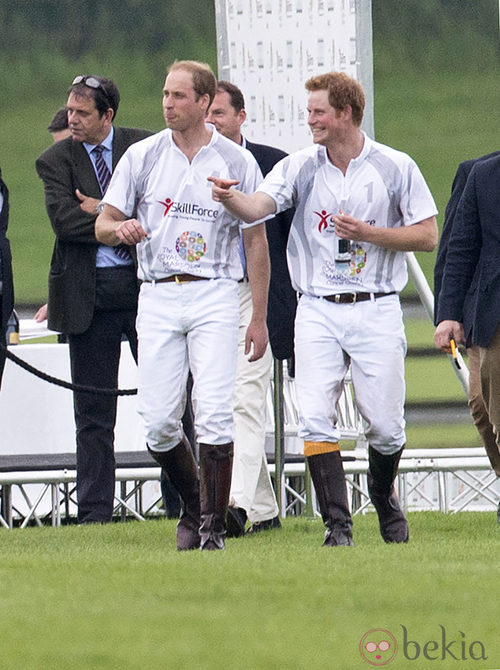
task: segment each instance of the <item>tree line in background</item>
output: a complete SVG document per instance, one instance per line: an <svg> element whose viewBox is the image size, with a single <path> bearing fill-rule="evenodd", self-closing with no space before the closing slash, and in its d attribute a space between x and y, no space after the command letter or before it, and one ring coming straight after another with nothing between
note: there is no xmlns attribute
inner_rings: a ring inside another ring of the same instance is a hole
<svg viewBox="0 0 500 670"><path fill-rule="evenodd" d="M133 61L141 53L149 59L151 69L164 68L165 60L197 54L215 66L215 12L213 0L84 0L77 2L66 0L0 0L0 23L2 30L0 57L4 62L30 60L36 68L39 59L59 57L74 62L91 55L100 61L114 54L126 55ZM455 69L458 60L467 68L474 68L476 63L498 58L498 4L495 0L372 0L375 63L376 75L384 75L402 68L417 71L429 68ZM8 82L8 74L3 67L0 77Z"/></svg>
<svg viewBox="0 0 500 670"><path fill-rule="evenodd" d="M499 25L497 0L372 0L375 76L388 77L395 71L421 72L440 71L451 72L456 71L458 62L465 72L480 71L484 63L490 62L492 67L498 65Z"/></svg>
<svg viewBox="0 0 500 670"><path fill-rule="evenodd" d="M149 54L158 54L179 46L193 46L203 39L213 39L215 32L214 20L215 15L214 4L211 0L99 0L15 0L1 0L0 5L0 24L2 28L2 40L0 44L0 53L24 52L29 53L40 49L57 47L67 59L79 58L90 52L102 54L115 49L127 52L143 51Z"/></svg>
<svg viewBox="0 0 500 670"><path fill-rule="evenodd" d="M0 89L5 102L27 97L24 87L28 79L30 93L50 97L60 92L62 83L67 88L67 73L79 70L103 72L103 62L110 72L127 68L144 92L156 89L165 72L166 66L176 58L194 58L208 62L216 69L216 36L214 3L210 0L84 0L78 2L71 0L0 0L0 23L2 35L0 42Z"/></svg>

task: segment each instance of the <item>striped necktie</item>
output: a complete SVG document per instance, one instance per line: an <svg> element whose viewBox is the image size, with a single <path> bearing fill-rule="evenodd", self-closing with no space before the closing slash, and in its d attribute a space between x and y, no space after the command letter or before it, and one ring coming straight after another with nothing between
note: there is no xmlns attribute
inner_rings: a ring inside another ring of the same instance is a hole
<svg viewBox="0 0 500 670"><path fill-rule="evenodd" d="M92 149L95 156L95 163L97 174L98 179L101 190L101 194L104 196L109 185L111 178L111 174L107 166L103 157L103 152L104 148L101 144Z"/></svg>
<svg viewBox="0 0 500 670"><path fill-rule="evenodd" d="M104 196L111 180L111 174L102 155L104 148L102 145L97 145L93 150L98 181L101 189L101 194ZM132 257L129 250L126 245L121 244L112 248L117 257L125 261L131 261Z"/></svg>

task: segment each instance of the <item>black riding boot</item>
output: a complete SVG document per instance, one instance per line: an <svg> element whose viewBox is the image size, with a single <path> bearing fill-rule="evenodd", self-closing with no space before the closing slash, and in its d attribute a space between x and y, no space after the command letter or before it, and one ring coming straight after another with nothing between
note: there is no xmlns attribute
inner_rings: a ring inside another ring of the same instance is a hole
<svg viewBox="0 0 500 670"><path fill-rule="evenodd" d="M408 524L394 488L394 483L403 449L391 455L383 455L369 445L369 466L367 477L369 495L378 515L381 537L388 543L403 543L408 541L409 537Z"/></svg>
<svg viewBox="0 0 500 670"><path fill-rule="evenodd" d="M221 550L225 548L225 538L227 530L226 523L227 510L231 483L233 452L233 442L221 445L199 444L200 456L200 492L201 520L200 533L202 550Z"/></svg>
<svg viewBox="0 0 500 670"><path fill-rule="evenodd" d="M352 519L349 509L345 476L340 451L332 451L325 453L306 457L316 493L323 521L326 527L325 537L323 546L353 546L352 531Z"/></svg>
<svg viewBox="0 0 500 670"><path fill-rule="evenodd" d="M182 506L177 529L177 550L186 550L195 549L200 546L199 528L200 524L200 497L198 471L191 448L185 437L181 442L171 450L164 452L154 451L148 448L150 453L163 469L178 492L182 500Z"/></svg>

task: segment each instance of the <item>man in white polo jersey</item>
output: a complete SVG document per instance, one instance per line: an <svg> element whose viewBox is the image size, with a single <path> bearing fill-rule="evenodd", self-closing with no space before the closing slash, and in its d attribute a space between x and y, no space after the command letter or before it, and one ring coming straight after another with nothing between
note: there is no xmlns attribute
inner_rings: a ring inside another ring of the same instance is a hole
<svg viewBox="0 0 500 670"><path fill-rule="evenodd" d="M216 79L209 67L194 61L178 61L169 68L163 92L163 109L167 128L125 154L115 170L96 227L96 236L110 245L138 244L138 277L142 280L138 311L139 361L138 406L145 423L148 447L180 493L184 506L177 529L177 548L223 549L232 464L232 402L236 364L239 315L238 282L242 277L239 244L241 227L248 264L248 275L252 286L253 314L247 331L246 350L257 361L267 348L266 306L269 277L269 262L264 223L249 227L212 200L207 176L214 173L224 179L236 173L242 189L252 193L263 179L252 154L217 133L213 126L205 124L205 118L216 91ZM197 497L198 481L194 459L182 432L181 417L184 409L186 382L189 368L193 376L192 396L197 437L200 447L200 506ZM137 204L137 219L129 218Z"/></svg>
<svg viewBox="0 0 500 670"><path fill-rule="evenodd" d="M231 188L237 181L213 179L213 198L245 221L252 221L292 206L296 207L287 252L293 287L301 294L295 327L296 389L305 451L326 529L324 546L352 545L352 522L338 440L336 405L349 364L358 407L366 423L366 435L369 442L368 490L378 514L381 534L385 542L407 542L408 526L393 485L405 441L404 402L405 397L404 362L406 343L398 294L406 284L407 274L404 251L432 251L437 243L436 208L430 192L415 162L407 155L371 140L361 129L365 99L361 84L343 73L333 72L308 79L308 122L316 145L297 152L279 162L252 196Z"/></svg>

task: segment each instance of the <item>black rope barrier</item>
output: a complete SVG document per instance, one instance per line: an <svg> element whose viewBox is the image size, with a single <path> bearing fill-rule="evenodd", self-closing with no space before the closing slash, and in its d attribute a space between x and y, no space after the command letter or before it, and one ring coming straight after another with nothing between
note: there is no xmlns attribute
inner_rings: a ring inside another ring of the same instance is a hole
<svg viewBox="0 0 500 670"><path fill-rule="evenodd" d="M91 393L101 395L124 396L137 395L137 389L107 389L71 383L57 378L37 369L25 361L14 354L4 345L0 343L0 346L5 352L6 357L14 363L26 371L43 380L53 384L70 390L87 393Z"/></svg>

